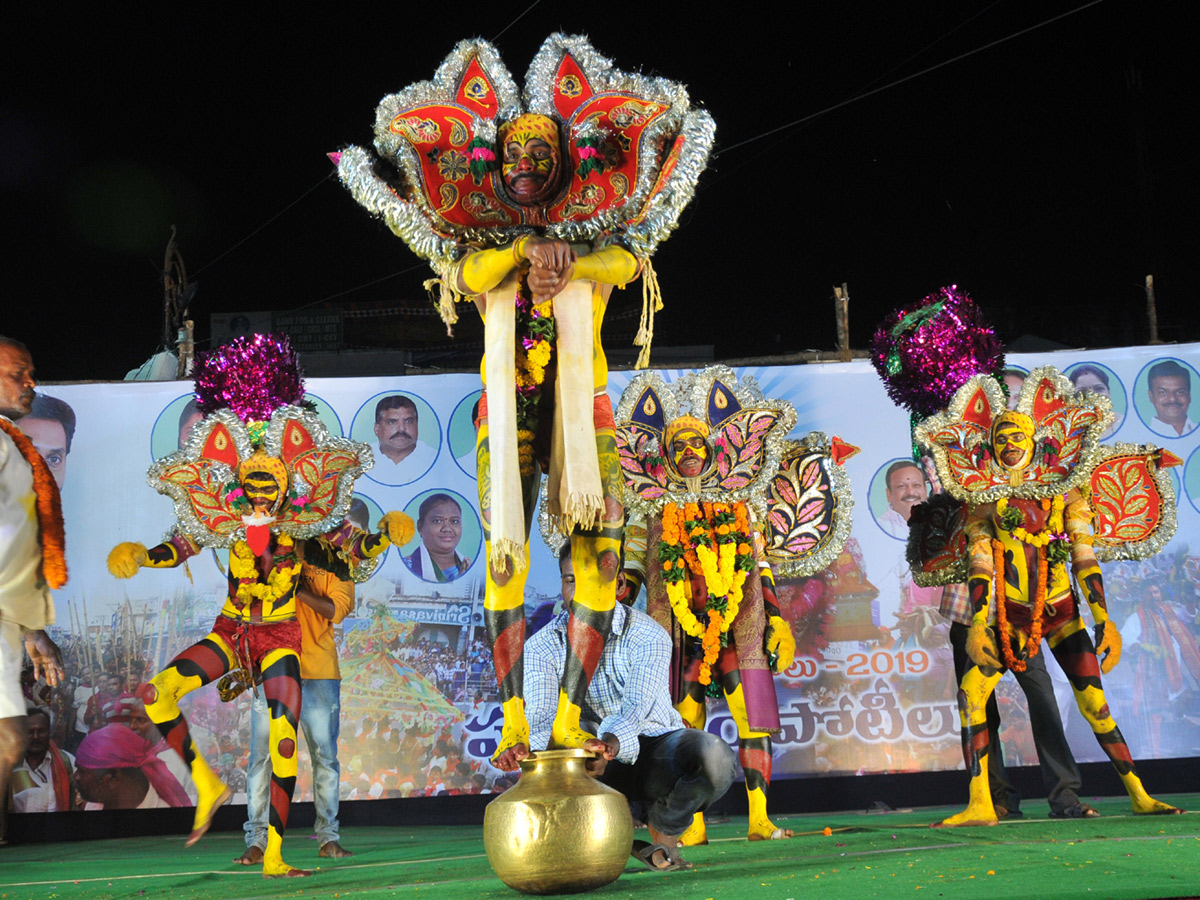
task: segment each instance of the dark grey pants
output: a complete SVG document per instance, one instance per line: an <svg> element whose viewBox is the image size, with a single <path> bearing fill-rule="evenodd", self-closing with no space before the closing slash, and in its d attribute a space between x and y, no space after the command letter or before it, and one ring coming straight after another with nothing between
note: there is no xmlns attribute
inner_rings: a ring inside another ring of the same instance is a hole
<svg viewBox="0 0 1200 900"><path fill-rule="evenodd" d="M666 835L680 835L691 823L695 813L703 810L726 793L736 775L738 766L736 755L722 739L703 730L685 728L655 737L639 736L639 756L633 765L613 761L608 764L600 780L625 795L629 800L643 803L650 826Z"/></svg>
<svg viewBox="0 0 1200 900"><path fill-rule="evenodd" d="M1026 698L1033 737L1051 812L1059 813L1079 803L1078 791L1081 787L1081 777L1065 735L1051 680L1045 664L1047 649L1044 645L1038 655L1027 662L1026 671L1013 673ZM998 732L1000 720L994 691L987 701L986 713L990 745L988 766L989 784L993 803L1015 811L1019 809L1020 797L1004 776L1004 763ZM949 634L953 655L956 676L959 682L972 664L966 651L968 626L952 622Z"/></svg>

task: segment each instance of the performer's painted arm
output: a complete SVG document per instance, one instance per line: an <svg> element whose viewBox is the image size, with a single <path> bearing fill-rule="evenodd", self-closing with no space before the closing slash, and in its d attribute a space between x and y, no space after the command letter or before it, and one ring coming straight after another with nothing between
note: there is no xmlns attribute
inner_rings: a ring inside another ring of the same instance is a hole
<svg viewBox="0 0 1200 900"><path fill-rule="evenodd" d="M632 605L636 600L645 579L648 535L645 517L631 514L625 526L623 553L626 590L616 599L627 605Z"/></svg>
<svg viewBox="0 0 1200 900"><path fill-rule="evenodd" d="M764 635L765 650L770 655L774 655L775 659L772 668L776 674L786 671L793 664L795 653L795 641L789 624L782 617L779 609L773 572L765 557L765 540L760 529L755 529L754 541L756 560L760 577L764 610L767 620Z"/></svg>
<svg viewBox="0 0 1200 900"><path fill-rule="evenodd" d="M456 283L458 290L465 294L478 296L496 287L515 270L526 266L530 267L530 287L536 296L548 297L557 294L571 277L576 260L575 251L565 241L525 235L510 244L498 248L473 251L458 264ZM603 255L591 264L592 269L604 273L609 267L617 266L617 275L623 271L615 262L619 257L615 254L605 254L601 251ZM627 251L613 248L628 255Z"/></svg>
<svg viewBox="0 0 1200 900"><path fill-rule="evenodd" d="M338 553L346 563L352 566L361 561L378 557L391 545L402 546L410 541L415 531L414 523L407 514L397 511L388 511L378 522L379 533L368 533L345 521L337 528L322 536L323 540Z"/></svg>
<svg viewBox="0 0 1200 900"><path fill-rule="evenodd" d="M967 651L972 661L981 666L1000 668L999 652L994 635L988 628L989 604L994 573L993 549L992 543L994 532L991 517L993 504L973 508L968 518L965 528L968 544L969 562L967 587L973 614L967 641ZM1002 571L998 577L1005 577Z"/></svg>
<svg viewBox="0 0 1200 900"><path fill-rule="evenodd" d="M108 557L107 563L110 573L119 578L132 578L141 567L160 568L173 568L182 564L200 551L200 546L181 533L176 532L167 540L149 549L137 542L124 542L114 547Z"/></svg>
<svg viewBox="0 0 1200 900"><path fill-rule="evenodd" d="M1102 674L1111 671L1120 660L1122 645L1121 634L1108 615L1102 574L1092 546L1091 522L1095 514L1086 499L1075 489L1065 496L1064 528L1070 542L1072 569L1079 587L1089 605L1095 625L1094 629L1096 655L1100 659Z"/></svg>
<svg viewBox="0 0 1200 900"><path fill-rule="evenodd" d="M470 295L479 295L498 286L511 272L525 263L526 259L521 251L523 244L528 239L523 237L511 244L496 248L480 250L470 253L459 262L456 277L457 287L460 292Z"/></svg>
<svg viewBox="0 0 1200 900"><path fill-rule="evenodd" d="M585 280L605 284L623 286L638 277L640 265L636 257L626 249L616 244L612 244L597 251L577 256L574 263L573 280Z"/></svg>

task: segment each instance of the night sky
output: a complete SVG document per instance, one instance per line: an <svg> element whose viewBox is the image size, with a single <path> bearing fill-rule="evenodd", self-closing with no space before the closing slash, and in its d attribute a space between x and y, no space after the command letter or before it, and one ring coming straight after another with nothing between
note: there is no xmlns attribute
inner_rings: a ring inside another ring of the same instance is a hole
<svg viewBox="0 0 1200 900"><path fill-rule="evenodd" d="M119 379L158 349L162 328L160 271L171 224L198 292L191 310L202 339L212 312L414 302L431 271L341 189L324 154L350 143L370 145L375 106L383 95L430 76L458 39L476 34L495 41L517 83L548 32L584 33L619 66L679 79L718 122L716 153L678 230L654 256L667 308L658 321L656 344L714 344L719 359L834 347L832 285L850 286L852 345L865 348L875 324L891 309L954 282L977 299L1007 341L1029 332L1072 346L1111 346L1146 342L1144 276L1155 274L1162 339L1200 340L1197 204L1198 66L1190 4L1176 2L740 3L692 20L699 4L637 3L640 18L612 13L608 4L543 2L512 4L426 4L324 5L319 16L282 5L159 4L135 15L112 3L76 13L5 12L0 105L0 187L5 230L1 332L27 341L44 380ZM636 288L615 312L641 302Z"/></svg>

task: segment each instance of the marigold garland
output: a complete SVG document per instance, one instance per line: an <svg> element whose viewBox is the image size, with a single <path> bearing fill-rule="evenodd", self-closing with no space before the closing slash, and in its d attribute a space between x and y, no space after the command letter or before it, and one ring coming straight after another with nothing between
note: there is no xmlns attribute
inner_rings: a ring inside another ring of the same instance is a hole
<svg viewBox="0 0 1200 900"><path fill-rule="evenodd" d="M519 468L521 476L528 477L534 475L534 456L532 445L538 425L538 405L546 369L552 358L556 327L550 299L534 305L526 279L522 279L517 293L516 306L516 323L515 369Z"/></svg>
<svg viewBox="0 0 1200 900"><path fill-rule="evenodd" d="M726 634L737 616L745 579L753 567L752 546L748 531L748 517L744 504L690 504L683 505L665 504L662 515L663 529L659 547L659 556L663 580L672 610L683 631L691 637L700 638L704 654L699 677L700 684L711 684L711 667L716 661ZM705 609L707 625L703 624L691 608L688 595L686 574L688 570L704 579L709 594Z"/></svg>
<svg viewBox="0 0 1200 900"><path fill-rule="evenodd" d="M244 609L254 598L264 602L276 603L294 589L301 567L301 563L295 551L293 539L285 534L279 534L272 567L265 583L260 582L254 554L245 541L236 542L231 551L229 561L231 574L239 581L236 596Z"/></svg>
<svg viewBox="0 0 1200 900"><path fill-rule="evenodd" d="M0 427L11 439L32 470L36 502L36 510L42 553L42 575L50 589L60 588L67 583L67 569L65 559L65 534L59 489L47 465L30 440L19 428L4 418L0 418Z"/></svg>
<svg viewBox="0 0 1200 900"><path fill-rule="evenodd" d="M1064 498L1058 494L1050 501L1043 501L1043 509L1049 507L1050 515L1046 527L1036 534L1030 534L1024 527L1024 521L1019 510L1011 508L1004 497L997 501L997 517L1002 527L1023 543L1036 549L1037 571L1031 628L1027 649L1027 658L1032 659L1040 652L1050 557L1055 557L1055 563L1063 562L1063 552L1069 552L1067 535L1063 532ZM1014 671L1023 672L1026 668L1026 661L1016 659L1011 646L1006 609L1006 586L1003 543L993 538L994 582L996 586L997 620L1001 636L1000 645L1005 664ZM1014 524L1016 516L1021 518L1020 524Z"/></svg>

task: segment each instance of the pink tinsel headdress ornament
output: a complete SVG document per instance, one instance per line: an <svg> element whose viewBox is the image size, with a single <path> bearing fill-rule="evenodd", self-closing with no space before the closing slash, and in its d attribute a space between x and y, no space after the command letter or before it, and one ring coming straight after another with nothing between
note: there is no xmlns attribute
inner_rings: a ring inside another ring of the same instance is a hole
<svg viewBox="0 0 1200 900"><path fill-rule="evenodd" d="M871 353L872 362L893 401L911 412L915 419L932 415L947 406L957 390L974 374L992 374L998 377L1004 365L1003 347L978 307L966 293L951 285L925 297L917 303L896 310L885 319L874 335Z"/></svg>
<svg viewBox="0 0 1200 900"><path fill-rule="evenodd" d="M194 369L195 394L200 411L207 415L223 408L231 409L243 423L268 421L275 410L284 405L300 405L304 396L303 380L297 354L286 334L256 334L251 336L238 338L215 350L198 354Z"/></svg>

